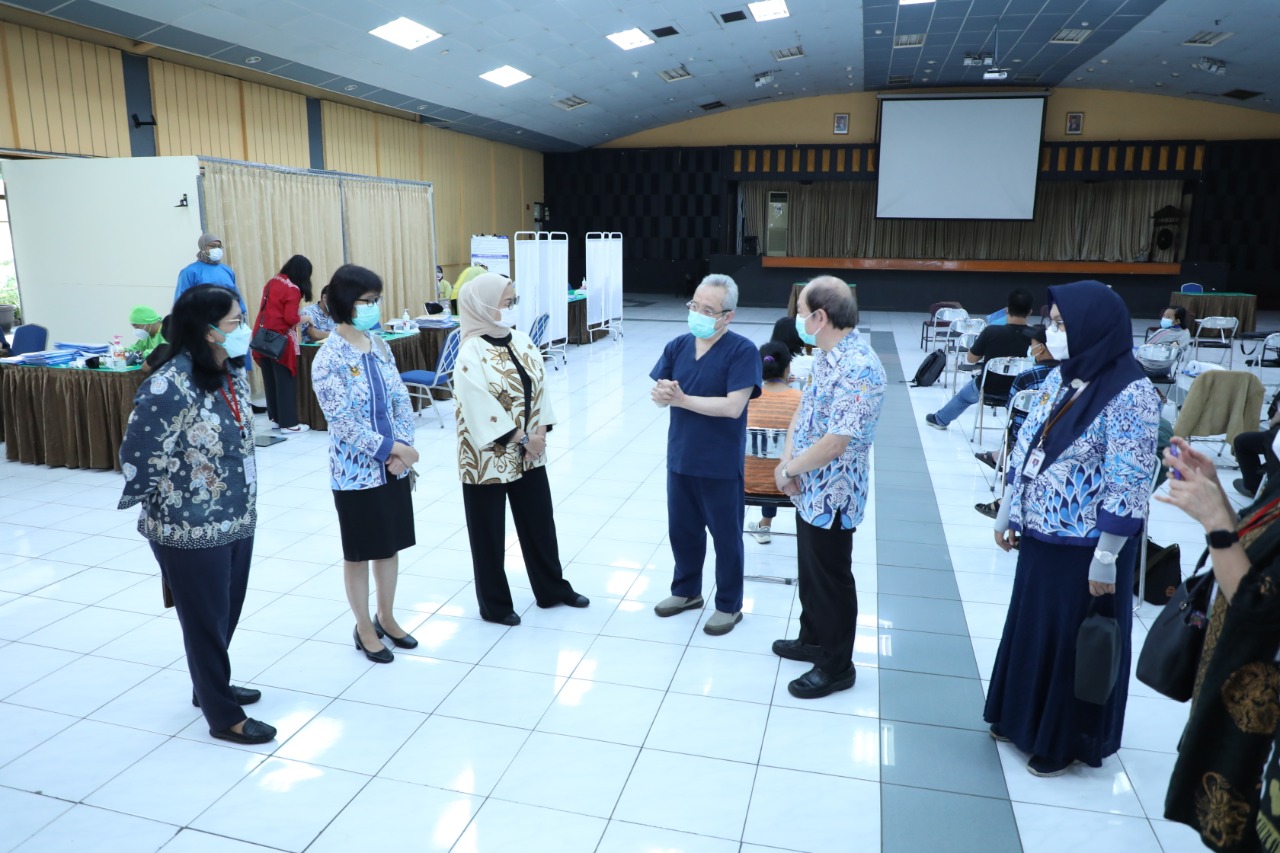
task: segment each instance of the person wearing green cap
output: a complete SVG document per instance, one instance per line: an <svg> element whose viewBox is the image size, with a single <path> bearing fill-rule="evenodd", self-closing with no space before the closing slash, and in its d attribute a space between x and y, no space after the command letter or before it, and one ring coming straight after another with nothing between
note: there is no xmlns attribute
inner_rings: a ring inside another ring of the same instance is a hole
<svg viewBox="0 0 1280 853"><path fill-rule="evenodd" d="M138 306L132 310L129 318L137 341L126 350L129 352L137 352L144 358L148 355L158 346L166 342L161 332L162 317L155 311L147 306Z"/></svg>

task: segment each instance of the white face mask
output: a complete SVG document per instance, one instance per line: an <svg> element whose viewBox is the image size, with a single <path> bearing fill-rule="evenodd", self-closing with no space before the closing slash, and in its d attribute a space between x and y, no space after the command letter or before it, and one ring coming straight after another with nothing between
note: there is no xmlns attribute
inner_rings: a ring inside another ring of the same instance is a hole
<svg viewBox="0 0 1280 853"><path fill-rule="evenodd" d="M139 329L135 328L134 331L135 338L140 341L148 341L151 335L144 329Z"/></svg>
<svg viewBox="0 0 1280 853"><path fill-rule="evenodd" d="M497 322L500 325L508 327L514 327L516 324L515 311L511 308L502 308L500 311L500 317Z"/></svg>
<svg viewBox="0 0 1280 853"><path fill-rule="evenodd" d="M1051 325L1046 330L1046 347L1054 359L1061 361L1068 359L1069 355L1067 333Z"/></svg>
<svg viewBox="0 0 1280 853"><path fill-rule="evenodd" d="M223 257L223 249L220 247L215 247L207 250L207 255L212 262L217 263L221 261Z"/></svg>

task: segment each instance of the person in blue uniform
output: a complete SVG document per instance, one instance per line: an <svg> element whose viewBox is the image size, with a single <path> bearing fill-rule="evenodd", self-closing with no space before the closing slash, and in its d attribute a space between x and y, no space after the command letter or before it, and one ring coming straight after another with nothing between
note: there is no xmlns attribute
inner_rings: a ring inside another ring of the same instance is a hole
<svg viewBox="0 0 1280 853"><path fill-rule="evenodd" d="M188 289L201 284L213 284L226 288L234 293L243 313L247 311L245 302L237 287L235 273L230 267L222 263L224 251L222 243L219 237L209 232L203 232L198 241L197 260L183 268L179 273L174 296L175 303Z"/></svg>
<svg viewBox="0 0 1280 853"><path fill-rule="evenodd" d="M667 459L668 525L675 566L670 596L654 608L663 617L703 608L702 575L708 530L712 536L715 552L716 590L715 611L703 626L708 635L727 634L742 618L743 568L744 474L748 401L761 393L762 373L760 357L752 341L729 330L737 304L738 290L733 279L723 274L706 276L687 305L689 331L668 343L650 375L657 382L650 395L657 406L671 408Z"/></svg>

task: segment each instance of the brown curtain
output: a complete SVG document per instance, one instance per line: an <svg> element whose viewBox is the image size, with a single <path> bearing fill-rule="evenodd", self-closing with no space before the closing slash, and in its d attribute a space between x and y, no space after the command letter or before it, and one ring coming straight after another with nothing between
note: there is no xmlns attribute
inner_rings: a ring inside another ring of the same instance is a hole
<svg viewBox="0 0 1280 853"><path fill-rule="evenodd" d="M424 302L436 299L434 229L432 189L429 185L343 178L344 217L349 262L367 267L381 275L384 284L383 317L398 317L406 308L413 317L425 312Z"/></svg>
<svg viewBox="0 0 1280 853"><path fill-rule="evenodd" d="M768 192L786 191L789 195L789 256L799 257L919 258L1129 262L1146 260L1152 229L1151 215L1167 205L1181 207L1182 183L1178 180L1090 183L1042 182L1037 191L1035 220L1022 222L875 219L875 182L744 182L741 187L744 209L744 234L759 236L764 252L765 216ZM1154 261L1172 261L1172 250L1154 253Z"/></svg>

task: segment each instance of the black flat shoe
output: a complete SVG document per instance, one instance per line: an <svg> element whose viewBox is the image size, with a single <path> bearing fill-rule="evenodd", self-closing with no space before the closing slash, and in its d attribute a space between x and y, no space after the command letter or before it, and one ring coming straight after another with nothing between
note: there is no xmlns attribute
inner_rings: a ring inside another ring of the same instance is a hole
<svg viewBox="0 0 1280 853"><path fill-rule="evenodd" d="M256 689L232 685L230 689L237 703L242 706L254 704L260 700L262 692ZM200 706L198 698L193 691L192 700L193 706L199 708Z"/></svg>
<svg viewBox="0 0 1280 853"><path fill-rule="evenodd" d="M353 629L353 637L356 649L363 652L370 661L377 663L390 663L394 661L394 656L390 649L380 645L377 651L372 652L363 646L359 636L358 627Z"/></svg>
<svg viewBox="0 0 1280 853"><path fill-rule="evenodd" d="M248 717L242 727L242 732L236 732L231 728L219 730L210 729L210 735L215 738L241 744L260 744L269 742L275 739L277 732L276 728L270 725Z"/></svg>
<svg viewBox="0 0 1280 853"><path fill-rule="evenodd" d="M482 616L483 621L510 626L518 626L521 622L520 616L513 612L501 618L491 618Z"/></svg>
<svg viewBox="0 0 1280 853"><path fill-rule="evenodd" d="M399 648L410 649L418 647L419 643L413 636L407 633L402 637L398 638L393 636L388 633L381 627L377 617L375 615L373 623L380 639L385 636L391 639L392 643Z"/></svg>
<svg viewBox="0 0 1280 853"><path fill-rule="evenodd" d="M814 699L826 696L834 692L848 689L852 687L856 679L856 671L852 666L844 673L837 676L829 676L815 665L811 670L788 684L788 691L794 697L804 699Z"/></svg>
<svg viewBox="0 0 1280 853"><path fill-rule="evenodd" d="M797 661L815 663L821 652L820 646L802 643L799 639L787 640L776 640L772 645L772 650L774 654L784 658Z"/></svg>
<svg viewBox="0 0 1280 853"><path fill-rule="evenodd" d="M585 608L589 606L590 602L588 598L576 592L563 600L546 605L539 604L538 606L545 609L562 605L577 608Z"/></svg>

